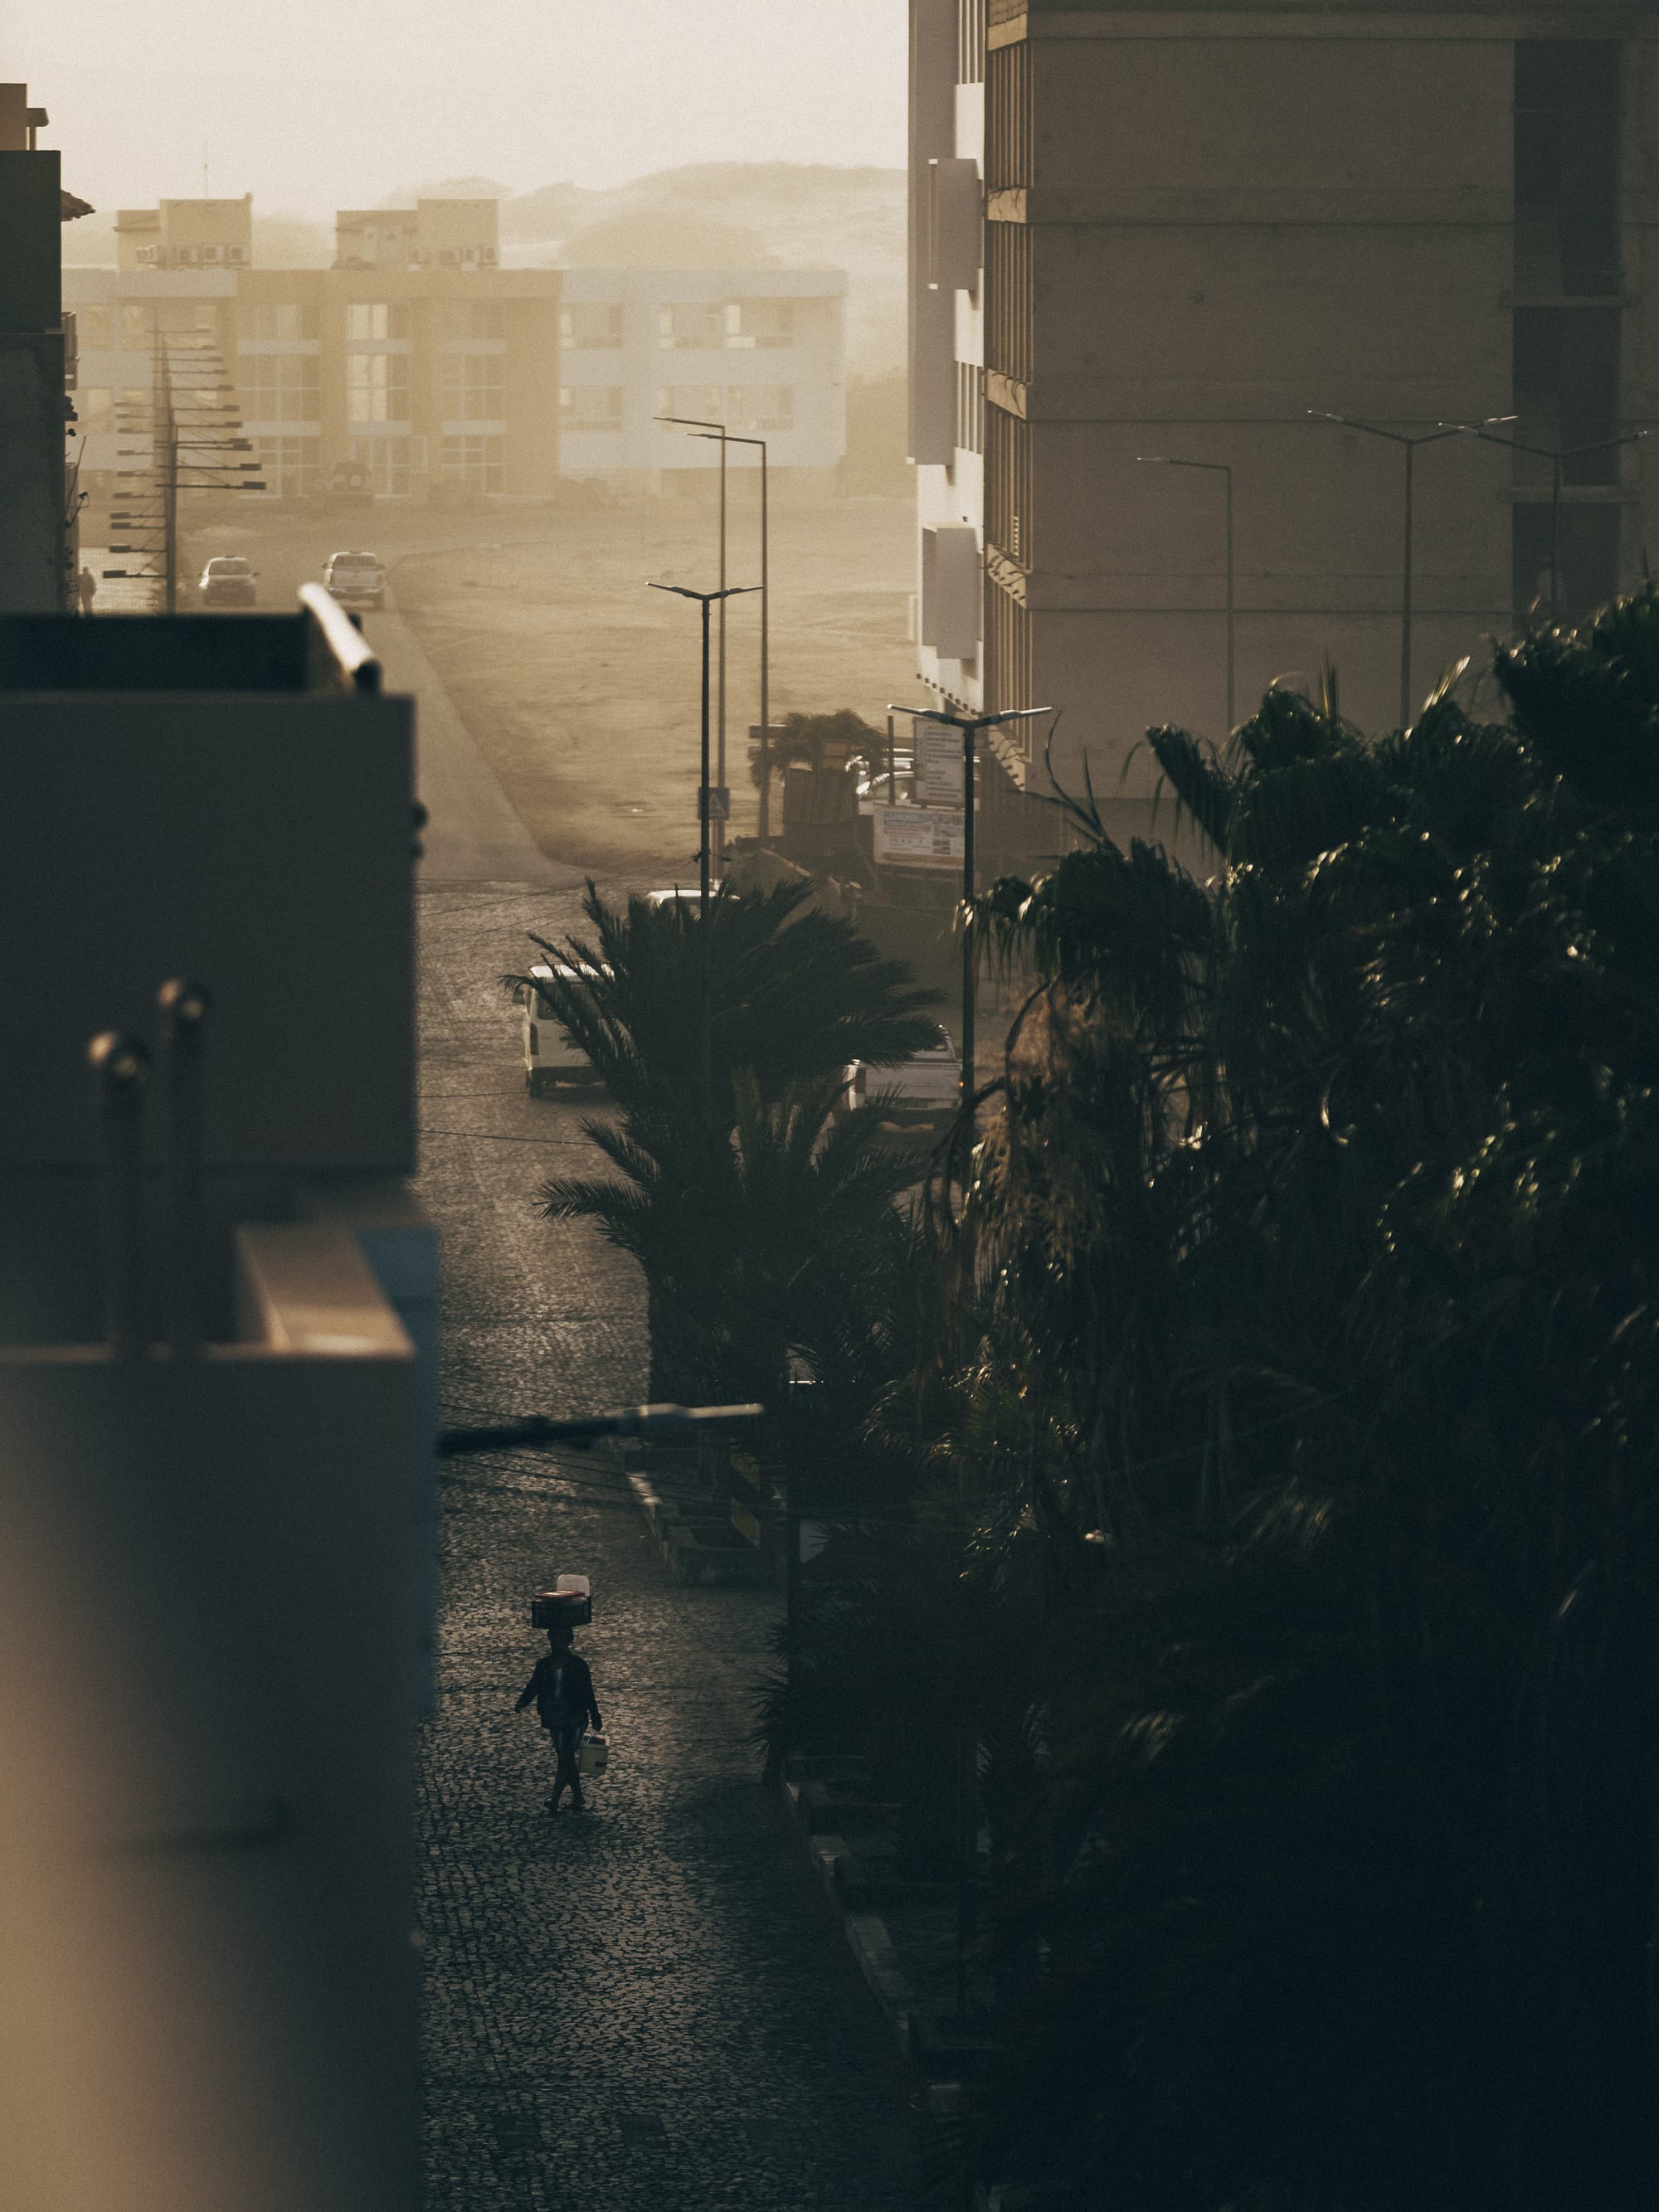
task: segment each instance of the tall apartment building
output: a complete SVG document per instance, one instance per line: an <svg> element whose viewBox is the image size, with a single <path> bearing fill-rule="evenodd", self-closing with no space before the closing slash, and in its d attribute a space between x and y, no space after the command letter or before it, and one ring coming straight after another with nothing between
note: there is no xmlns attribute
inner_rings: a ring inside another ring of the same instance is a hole
<svg viewBox="0 0 1659 2212"><path fill-rule="evenodd" d="M845 451L844 272L805 270L708 271L575 269L563 272L560 404L562 469L566 475L659 484L665 477L718 466L718 450L654 419L670 414L722 422L736 434L767 439L769 468L786 471L795 485L833 471ZM752 458L738 448L728 458L737 466Z"/></svg>
<svg viewBox="0 0 1659 2212"><path fill-rule="evenodd" d="M149 466L143 442L120 431L118 416L148 398L155 329L199 329L213 335L236 383L243 421L269 497L302 498L343 460L366 465L380 496L416 499L461 495L549 497L559 474L559 272L500 270L495 201L422 201L415 210L340 211L334 267L305 271L252 266L251 201L164 201L157 210L123 210L117 222L118 269L64 271L84 347L79 410L86 441L82 481L95 495L122 470Z"/></svg>
<svg viewBox="0 0 1659 2212"><path fill-rule="evenodd" d="M1659 301L1643 283L1657 211L1650 176L1659 146L1659 4L1509 7L1490 0L1285 0L1199 6L1188 0L911 0L911 428L918 483L921 676L941 699L968 706L1060 706L1057 765L1073 786L1086 750L1097 791L1149 789L1136 743L1149 725L1170 720L1219 737L1226 718L1227 483L1233 492L1237 714L1277 677L1313 683L1327 656L1339 668L1345 711L1370 729L1395 722L1401 673L1404 456L1398 445L1322 419L1336 414L1406 435L1513 415L1495 434L1568 458L1553 460L1462 435L1415 455L1413 700L1450 663L1553 594L1565 614L1583 613L1644 573L1651 494L1640 444L1615 444L1657 420L1649 362ZM1045 787L1039 740L1000 734L988 805L1018 818L1018 793Z"/></svg>

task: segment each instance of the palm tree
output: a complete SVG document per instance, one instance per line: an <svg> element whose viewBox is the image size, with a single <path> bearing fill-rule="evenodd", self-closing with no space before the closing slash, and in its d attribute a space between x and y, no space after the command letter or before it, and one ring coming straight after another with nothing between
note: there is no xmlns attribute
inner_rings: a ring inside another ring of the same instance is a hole
<svg viewBox="0 0 1659 2212"><path fill-rule="evenodd" d="M768 891L741 893L722 887L710 902L706 944L711 1123L731 1128L735 1115L733 1078L739 1068L752 1071L763 1099L775 1099L787 1084L837 1072L853 1058L891 1066L931 1041L937 1025L926 1016L939 994L913 983L906 963L884 959L849 922L810 905L811 884L786 882ZM651 903L632 896L623 908L609 905L590 882L583 905L592 933L559 945L532 936L556 969L537 988L626 1114L686 1099L702 1048L703 924L695 901ZM557 972L568 963L581 972L574 981ZM529 979L509 975L503 983L518 988Z"/></svg>
<svg viewBox="0 0 1659 2212"><path fill-rule="evenodd" d="M890 1064L932 1038L933 994L912 985L903 963L885 961L847 922L805 905L810 887L789 884L760 895L720 890L704 918L687 904L610 906L590 884L585 905L592 935L557 946L537 938L556 970L536 985L607 1085L621 1118L591 1117L583 1126L617 1176L562 1178L544 1186L543 1209L554 1218L587 1218L639 1261L647 1280L654 1395L781 1400L790 1346L813 1346L832 1369L860 1341L851 1285L863 1280L896 1216L891 1201L917 1175L913 1154L881 1139L873 1112L831 1123L846 1063L854 1058ZM708 1082L700 1080L704 976L708 994Z"/></svg>
<svg viewBox="0 0 1659 2212"><path fill-rule="evenodd" d="M1659 2142L1648 1990L1659 1789L1659 1314L1652 1261L1659 1209L1659 601L1645 592L1577 635L1533 635L1496 661L1510 719L1482 724L1443 696L1409 732L1370 744L1322 698L1272 693L1223 757L1169 729L1151 734L1161 770L1221 857L1208 888L1146 844L1120 850L1083 806L1084 845L1041 882L997 884L973 916L980 937L1035 972L951 1262L960 1290L937 1352L956 1380L931 1389L927 1453L948 1447L970 1509L959 1570L1025 1608L1036 1783L1053 1849L1005 1899L1004 1942L1047 1947L985 2155L1058 2162L1084 2203L1201 2212L1254 2189L1319 2211L1420 2201L1517 2212L1640 2201ZM990 1745L988 1692L964 1675L958 1707Z"/></svg>

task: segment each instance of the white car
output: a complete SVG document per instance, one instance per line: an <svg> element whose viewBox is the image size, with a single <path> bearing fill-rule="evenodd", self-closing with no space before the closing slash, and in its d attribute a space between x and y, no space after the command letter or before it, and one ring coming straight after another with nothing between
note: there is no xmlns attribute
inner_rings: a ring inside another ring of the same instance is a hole
<svg viewBox="0 0 1659 2212"><path fill-rule="evenodd" d="M513 994L522 1009L523 1060L526 1088L533 1097L542 1095L561 1083L592 1083L599 1079L589 1060L568 1036L548 1000L537 991L520 985ZM556 965L538 962L527 971L533 983L556 976L563 982L580 984L597 980L597 970L562 961Z"/></svg>
<svg viewBox="0 0 1659 2212"><path fill-rule="evenodd" d="M371 552L343 550L331 555L324 569L324 586L343 607L379 610L384 606L386 583L384 566Z"/></svg>
<svg viewBox="0 0 1659 2212"><path fill-rule="evenodd" d="M645 905L654 909L671 905L700 908L702 896L700 888L675 886L671 888L653 890L645 895Z"/></svg>
<svg viewBox="0 0 1659 2212"><path fill-rule="evenodd" d="M895 1066L878 1067L858 1060L846 1065L841 1109L849 1112L869 1104L877 1104L885 1120L940 1121L956 1111L960 1103L961 1055L956 1044L943 1026L938 1026L933 1041Z"/></svg>
<svg viewBox="0 0 1659 2212"><path fill-rule="evenodd" d="M871 817L878 805L913 803L915 796L914 753L908 748L895 748L890 783L885 757L875 761L861 759L852 763L859 814Z"/></svg>

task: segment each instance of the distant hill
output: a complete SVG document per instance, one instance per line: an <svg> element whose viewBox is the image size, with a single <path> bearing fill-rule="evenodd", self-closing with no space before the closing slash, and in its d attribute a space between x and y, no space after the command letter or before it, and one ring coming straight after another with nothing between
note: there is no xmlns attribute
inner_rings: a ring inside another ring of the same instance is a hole
<svg viewBox="0 0 1659 2212"><path fill-rule="evenodd" d="M848 275L848 327L849 365L857 374L877 376L902 366L904 356L905 180L902 170L776 163L696 164L661 172L601 191L562 182L501 201L503 259L511 265L805 266L843 268Z"/></svg>

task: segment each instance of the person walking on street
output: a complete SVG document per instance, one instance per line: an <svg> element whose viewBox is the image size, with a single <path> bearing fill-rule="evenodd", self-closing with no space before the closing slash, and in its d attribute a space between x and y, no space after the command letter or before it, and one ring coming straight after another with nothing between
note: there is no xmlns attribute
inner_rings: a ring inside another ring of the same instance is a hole
<svg viewBox="0 0 1659 2212"><path fill-rule="evenodd" d="M97 580L88 568L83 564L77 580L77 592L81 615L88 617L92 615L97 591Z"/></svg>
<svg viewBox="0 0 1659 2212"><path fill-rule="evenodd" d="M566 1784L570 1788L573 1812L586 1809L577 1759L584 1730L589 1724L596 1733L603 1727L586 1661L573 1650L573 1630L568 1622L548 1628L549 1653L539 1661L514 1710L521 1712L534 1702L543 1727L548 1730L556 1755L553 1793L547 1802L549 1812L557 1814Z"/></svg>

